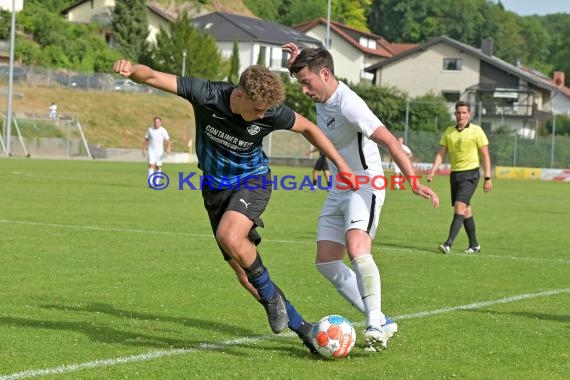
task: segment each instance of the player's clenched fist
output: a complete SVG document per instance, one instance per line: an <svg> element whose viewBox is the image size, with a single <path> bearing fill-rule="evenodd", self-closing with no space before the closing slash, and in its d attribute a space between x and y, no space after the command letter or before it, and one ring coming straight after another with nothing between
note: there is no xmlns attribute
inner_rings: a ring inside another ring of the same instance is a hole
<svg viewBox="0 0 570 380"><path fill-rule="evenodd" d="M117 73L126 78L128 78L133 72L133 67L132 63L128 60L124 59L120 59L115 62L113 67L113 71Z"/></svg>

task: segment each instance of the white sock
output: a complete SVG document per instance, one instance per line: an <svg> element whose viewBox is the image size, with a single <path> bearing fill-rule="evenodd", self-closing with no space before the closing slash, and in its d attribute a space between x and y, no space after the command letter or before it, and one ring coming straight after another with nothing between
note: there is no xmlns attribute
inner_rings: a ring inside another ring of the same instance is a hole
<svg viewBox="0 0 570 380"><path fill-rule="evenodd" d="M381 310L381 283L379 270L370 253L352 260L352 266L357 278L357 283L364 306L367 319L367 326L371 326L380 329L382 323L385 323L385 317Z"/></svg>
<svg viewBox="0 0 570 380"><path fill-rule="evenodd" d="M147 179L151 177L150 176L154 173L154 168L148 168L148 172Z"/></svg>
<svg viewBox="0 0 570 380"><path fill-rule="evenodd" d="M361 298L356 279L356 276L354 272L340 260L335 261L324 263L317 263L316 266L320 273L331 282L338 292L350 303L363 314L365 313L365 308Z"/></svg>

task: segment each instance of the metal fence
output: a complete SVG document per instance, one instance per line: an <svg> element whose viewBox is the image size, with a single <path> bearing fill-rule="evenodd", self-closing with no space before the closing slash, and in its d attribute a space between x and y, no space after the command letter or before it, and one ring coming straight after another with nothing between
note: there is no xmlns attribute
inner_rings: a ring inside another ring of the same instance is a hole
<svg viewBox="0 0 570 380"><path fill-rule="evenodd" d="M493 114L488 112L484 116L479 108L474 107L474 122L484 127L490 142L490 150L493 165L529 167L556 168L570 168L570 136L564 136L540 135L538 127L529 129L530 133L524 134L509 132L509 128L502 128L502 133L492 132L495 128L485 128ZM84 74L33 67L18 66L14 68L14 81L21 83L26 82L31 85L58 85L81 89L108 91L129 91L153 93L152 88L123 79L117 79L115 75L98 73L90 74ZM282 158L286 157L306 159L317 156L305 154L311 149L311 145L299 134L282 131L278 131L268 136L264 142L265 152L271 157ZM435 154L439 148L439 140L444 128L441 120L433 120L441 131L435 132L415 131L412 125L408 125L407 131L394 131L395 135L405 137L407 145L414 151L414 161L432 163ZM6 83L8 72L5 66L0 65L0 83ZM502 117L494 121L499 125L509 126L506 120ZM380 147L384 161L390 161L389 156L383 147ZM23 115L15 115L20 120ZM12 96L19 96L16 92ZM448 125L453 122L451 118Z"/></svg>
<svg viewBox="0 0 570 380"><path fill-rule="evenodd" d="M489 147L493 166L510 166L548 168L570 168L570 136L536 136L532 138L524 138L517 134L492 133L486 133L489 140ZM291 157L295 158L310 157L305 153L311 149L311 145L301 135L284 131L278 131L268 136L264 142L265 152L271 157ZM413 162L432 163L437 152L441 136L441 132L428 132L409 130L407 144L411 149L414 155ZM384 161L390 161L390 155L384 147L379 146ZM402 132L396 130L395 135L403 136ZM317 157L313 153L312 157Z"/></svg>
<svg viewBox="0 0 570 380"><path fill-rule="evenodd" d="M14 66L13 71L13 77L14 83L33 85L46 86L58 85L72 88L88 90L117 91L140 92L154 92L153 88L132 81L127 79L117 79L116 75L108 73L79 73L66 70L48 69L35 66ZM9 69L7 65L0 65L0 83L7 83L8 79Z"/></svg>

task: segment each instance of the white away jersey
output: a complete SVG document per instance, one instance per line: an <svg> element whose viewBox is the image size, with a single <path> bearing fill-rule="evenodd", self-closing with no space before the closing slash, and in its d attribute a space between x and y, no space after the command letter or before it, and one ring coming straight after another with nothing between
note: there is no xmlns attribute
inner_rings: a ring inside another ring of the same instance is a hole
<svg viewBox="0 0 570 380"><path fill-rule="evenodd" d="M159 128L149 127L145 135L145 138L148 142L148 149L157 152L163 152L164 148L164 141L169 141L169 136L167 131L164 127L160 126Z"/></svg>
<svg viewBox="0 0 570 380"><path fill-rule="evenodd" d="M381 158L377 144L368 138L380 127L385 127L379 119L369 108L363 100L343 82L339 82L339 86L326 102L316 104L317 116L317 125L331 141L355 174L382 175L383 173ZM332 164L333 179L337 172L337 168Z"/></svg>

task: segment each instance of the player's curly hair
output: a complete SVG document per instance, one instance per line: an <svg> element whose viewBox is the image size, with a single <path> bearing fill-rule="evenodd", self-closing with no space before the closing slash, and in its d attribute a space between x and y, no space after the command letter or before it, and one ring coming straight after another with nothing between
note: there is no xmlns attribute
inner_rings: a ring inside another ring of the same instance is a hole
<svg viewBox="0 0 570 380"><path fill-rule="evenodd" d="M271 108L282 103L285 98L285 94L284 87L280 79L266 67L261 65L252 65L242 72L238 85L254 103L263 103L269 108Z"/></svg>

